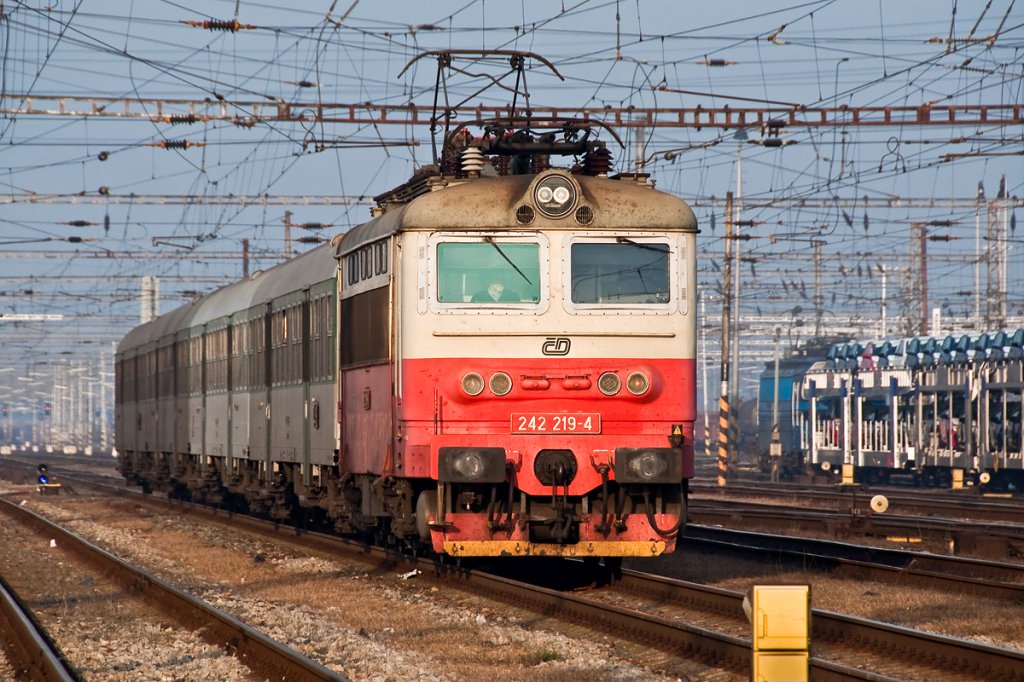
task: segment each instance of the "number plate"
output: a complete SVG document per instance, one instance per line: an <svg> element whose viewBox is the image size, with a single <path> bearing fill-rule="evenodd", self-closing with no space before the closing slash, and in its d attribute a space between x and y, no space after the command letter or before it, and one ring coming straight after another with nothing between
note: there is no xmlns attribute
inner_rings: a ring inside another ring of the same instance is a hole
<svg viewBox="0 0 1024 682"><path fill-rule="evenodd" d="M511 433L518 434L543 433L548 434L601 434L601 415L597 413L577 413L573 414L557 413L512 413L511 418Z"/></svg>

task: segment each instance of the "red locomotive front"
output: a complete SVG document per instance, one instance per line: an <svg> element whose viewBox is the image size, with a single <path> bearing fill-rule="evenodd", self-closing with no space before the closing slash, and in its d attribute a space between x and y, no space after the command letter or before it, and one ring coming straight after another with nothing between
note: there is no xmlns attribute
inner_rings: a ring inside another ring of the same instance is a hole
<svg viewBox="0 0 1024 682"><path fill-rule="evenodd" d="M607 177L549 170L534 174L467 178L434 186L424 177L410 200L381 197L381 216L342 240L340 289L342 357L340 470L350 475L376 474L379 489L392 488L405 513L393 513L393 531L419 538L437 551L456 556L549 555L593 557L650 556L674 550L685 515L687 481L693 474L693 424L695 416L695 220L685 202L655 190L644 176ZM380 363L358 349L376 344Z"/></svg>

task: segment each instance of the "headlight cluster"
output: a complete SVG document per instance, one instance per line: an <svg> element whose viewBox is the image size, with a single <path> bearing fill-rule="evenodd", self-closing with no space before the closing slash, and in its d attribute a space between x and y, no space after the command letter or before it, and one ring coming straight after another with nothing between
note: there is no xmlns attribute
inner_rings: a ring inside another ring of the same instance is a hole
<svg viewBox="0 0 1024 682"><path fill-rule="evenodd" d="M471 371L464 374L461 380L461 387L465 394L472 397L478 396L488 387L494 396L504 396L510 393L513 387L513 379L509 374L503 371L494 372L487 381L480 372ZM597 382L598 391L607 396L616 396L622 389L624 383L616 372L606 371L599 376ZM630 394L637 396L645 395L650 389L651 381L648 375L640 371L634 371L628 375L625 381L625 387ZM562 377L561 386L567 390L589 390L592 384L586 375L576 377ZM523 377L522 386L523 390L544 390L550 387L551 383L548 377Z"/></svg>
<svg viewBox="0 0 1024 682"><path fill-rule="evenodd" d="M499 483L505 480L505 449L497 447L440 447L438 453L438 480L449 482L484 483Z"/></svg>
<svg viewBox="0 0 1024 682"><path fill-rule="evenodd" d="M576 202L577 195L575 185L568 179L560 175L552 175L541 180L534 189L534 201L538 209L547 216L557 218L568 214L573 208Z"/></svg>
<svg viewBox="0 0 1024 682"><path fill-rule="evenodd" d="M637 371L629 374L626 380L626 388L631 394L639 396L644 394L650 389L650 380L648 376L642 372ZM612 372L603 372L598 379L598 388L605 395L612 396L617 394L622 389L622 381L616 373Z"/></svg>
<svg viewBox="0 0 1024 682"><path fill-rule="evenodd" d="M504 372L495 372L486 383L483 377L480 373L470 371L466 373L462 378L461 383L462 390L469 396L477 396L481 394L485 387L489 387L491 391L494 395L501 396L507 395L512 389L513 383L511 376Z"/></svg>
<svg viewBox="0 0 1024 682"><path fill-rule="evenodd" d="M682 458L679 450L674 448L618 448L615 452L614 468L615 478L619 483L678 483L682 478Z"/></svg>

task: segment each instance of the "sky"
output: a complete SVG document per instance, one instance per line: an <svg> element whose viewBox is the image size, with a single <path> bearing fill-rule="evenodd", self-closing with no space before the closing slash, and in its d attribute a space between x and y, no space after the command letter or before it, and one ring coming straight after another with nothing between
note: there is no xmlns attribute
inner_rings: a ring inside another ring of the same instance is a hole
<svg viewBox="0 0 1024 682"><path fill-rule="evenodd" d="M4 1L0 7L0 255L0 390L36 384L24 397L43 400L55 371L79 365L98 378L115 342L140 319L140 277L159 278L159 313L242 276L243 239L249 242L250 270L269 267L286 256L285 221L292 223L292 254L368 220L371 197L399 184L432 158L429 125L365 125L258 120L257 114L284 103L311 112L324 103L432 104L437 61L414 57L436 49L527 50L550 62L563 81L539 58L528 59L522 103L578 109L648 108L1021 105L1024 76L1024 6L1012 0L823 0L799 3L615 0L461 0L454 2L315 0L291 4L239 0L102 2L98 0ZM919 235L925 229L927 306L940 312L934 334L959 333L990 324L988 289L1005 291L1006 327L1024 324L1024 276L1016 227L1024 179L1023 126L983 123L974 125L785 127L782 146L763 146L767 131L713 128L620 128L621 146L605 131L618 171L635 171L640 161L662 189L691 201L698 216L702 346L712 359L719 346L725 192L737 192L746 238L740 245L740 333L747 390L773 349L776 329L789 346L820 331L864 339L915 333L922 280ZM493 106L509 104L511 86L483 88L510 70L504 61L457 61L447 83L449 100ZM995 203L1004 176L1006 201ZM986 201L975 204L980 182Z"/></svg>

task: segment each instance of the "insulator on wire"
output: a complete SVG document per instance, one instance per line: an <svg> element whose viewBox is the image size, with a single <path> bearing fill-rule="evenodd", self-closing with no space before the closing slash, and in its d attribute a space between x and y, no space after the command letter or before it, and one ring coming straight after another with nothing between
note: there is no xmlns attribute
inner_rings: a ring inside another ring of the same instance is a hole
<svg viewBox="0 0 1024 682"><path fill-rule="evenodd" d="M722 58L709 58L695 63L711 67L724 67L730 65L735 65L739 62L724 59Z"/></svg>
<svg viewBox="0 0 1024 682"><path fill-rule="evenodd" d="M181 23L194 27L215 31L223 31L236 32L240 30L252 30L257 28L257 26L248 24L241 24L237 19L229 20L220 20L211 19L207 20L182 20Z"/></svg>
<svg viewBox="0 0 1024 682"><path fill-rule="evenodd" d="M78 219L78 220L65 221L63 224L76 227L82 227L95 226L97 223L91 221Z"/></svg>
<svg viewBox="0 0 1024 682"><path fill-rule="evenodd" d="M296 242L304 244L317 244L322 243L326 240L321 237L316 235L310 235L306 236L297 237Z"/></svg>
<svg viewBox="0 0 1024 682"><path fill-rule="evenodd" d="M198 117L193 113L186 114L172 114L165 117L165 120L172 125L189 124L193 124L199 121Z"/></svg>
<svg viewBox="0 0 1024 682"><path fill-rule="evenodd" d="M331 225L319 222L306 222L297 226L303 229L316 231L317 230L321 230L331 226Z"/></svg>
<svg viewBox="0 0 1024 682"><path fill-rule="evenodd" d="M205 143L201 142L197 142L182 139L178 140L164 140L147 144L146 146L156 147L169 150L186 150L192 147L204 147Z"/></svg>

